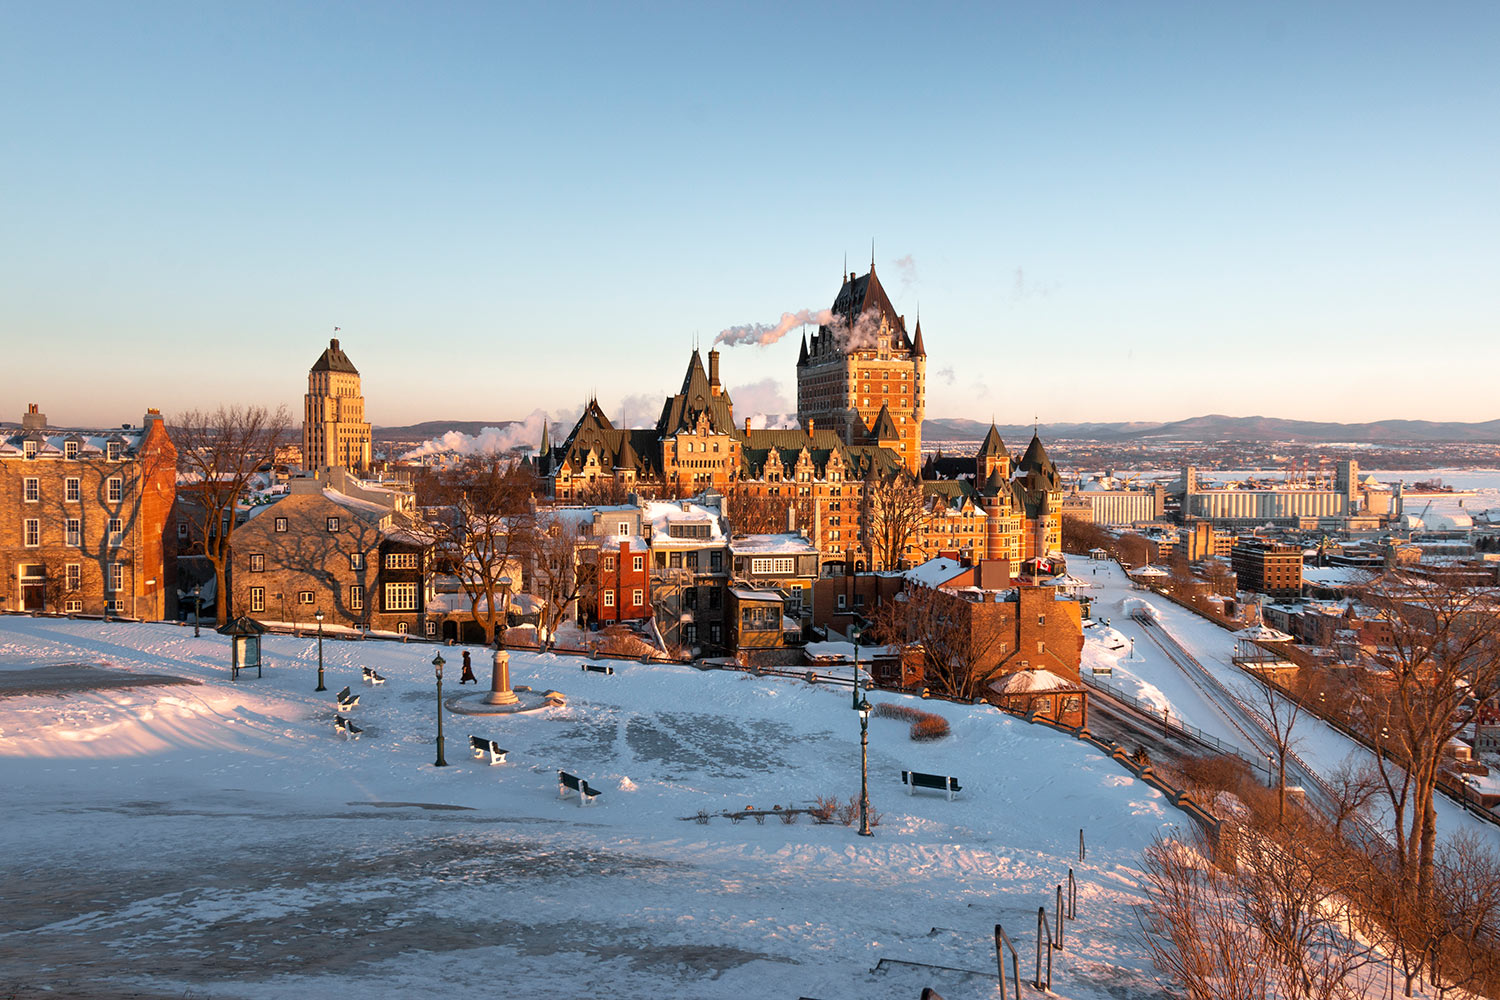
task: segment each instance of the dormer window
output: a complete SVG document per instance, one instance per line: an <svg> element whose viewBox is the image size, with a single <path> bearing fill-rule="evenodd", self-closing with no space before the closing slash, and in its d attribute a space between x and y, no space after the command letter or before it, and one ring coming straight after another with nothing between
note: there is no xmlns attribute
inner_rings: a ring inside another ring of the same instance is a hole
<svg viewBox="0 0 1500 1000"><path fill-rule="evenodd" d="M38 452L38 445L36 441L32 440L27 440L23 442L23 456L27 459L34 459Z"/></svg>
<svg viewBox="0 0 1500 1000"><path fill-rule="evenodd" d="M112 462L120 460L121 454L121 443L117 441L108 441L106 447L107 460Z"/></svg>
<svg viewBox="0 0 1500 1000"><path fill-rule="evenodd" d="M79 451L79 445L77 441L71 440L65 442L64 449L66 459L76 459Z"/></svg>

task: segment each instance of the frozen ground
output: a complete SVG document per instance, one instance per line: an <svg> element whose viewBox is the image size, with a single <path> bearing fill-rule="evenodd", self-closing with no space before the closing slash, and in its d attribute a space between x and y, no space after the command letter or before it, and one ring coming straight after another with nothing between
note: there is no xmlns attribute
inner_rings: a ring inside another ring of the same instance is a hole
<svg viewBox="0 0 1500 1000"><path fill-rule="evenodd" d="M0 985L27 995L198 997L399 996L915 998L929 984L949 998L995 996L991 927L1002 921L1021 950L1023 974L1033 963L1036 910L1075 867L1080 911L1053 981L1061 997L1155 996L1160 992L1135 937L1140 849L1179 818L1158 794L1074 740L988 710L924 702L951 721L953 735L937 744L913 744L903 721L871 719L871 801L883 820L869 840L841 825L692 819L695 813L795 805L858 792L858 727L846 688L665 665L618 664L615 677L580 673L577 659L515 654L513 682L566 691L569 706L504 721L447 717L447 768L434 768L433 646L326 641L329 693L315 695L315 640L268 637L265 678L228 682L226 639L178 627L0 617L0 677L69 663L120 675L165 674L202 683L0 695L0 780L6 790L0 841ZM958 800L902 793L901 768L955 774L965 787ZM348 683L363 696L352 715L366 735L348 743L334 735L332 693ZM556 769L578 772L605 793L591 809L557 799ZM469 732L495 738L510 751L509 763L491 768L468 755ZM369 664L391 680L382 687L361 686L358 667ZM1088 859L1078 862L1078 830L1086 830ZM989 975L927 969L901 963L923 963Z"/></svg>

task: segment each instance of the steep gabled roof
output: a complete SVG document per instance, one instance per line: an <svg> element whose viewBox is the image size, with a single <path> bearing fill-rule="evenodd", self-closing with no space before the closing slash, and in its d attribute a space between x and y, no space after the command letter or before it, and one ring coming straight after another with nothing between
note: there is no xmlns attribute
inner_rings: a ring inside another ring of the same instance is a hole
<svg viewBox="0 0 1500 1000"><path fill-rule="evenodd" d="M337 372L343 372L357 375L358 371L340 347L339 339L331 339L330 344L310 370L312 372L326 371Z"/></svg>
<svg viewBox="0 0 1500 1000"><path fill-rule="evenodd" d="M1059 489L1060 481L1057 471L1047 454L1038 435L1034 435L1021 461L1016 468L1017 474L1031 482L1034 477L1049 490Z"/></svg>
<svg viewBox="0 0 1500 1000"><path fill-rule="evenodd" d="M726 390L714 396L699 353L695 348L690 358L680 393L665 400L656 428L658 438L672 437L679 433L695 431L699 414L706 413L714 433L733 434L732 402Z"/></svg>
<svg viewBox="0 0 1500 1000"><path fill-rule="evenodd" d="M875 441L899 440L899 432L891 415L887 405L883 405L870 432Z"/></svg>
<svg viewBox="0 0 1500 1000"><path fill-rule="evenodd" d="M831 310L845 329L853 327L864 314L872 312L899 338L899 347L915 349L907 334L903 317L898 314L878 278L873 267L866 275L845 277ZM843 350L834 335L833 325L821 325L813 338L812 353L820 354L832 349Z"/></svg>
<svg viewBox="0 0 1500 1000"><path fill-rule="evenodd" d="M1008 453L998 432L996 425L992 422L991 427L982 442L977 457L996 457L1000 456L1009 457Z"/></svg>
<svg viewBox="0 0 1500 1000"><path fill-rule="evenodd" d="M911 352L914 356L925 357L926 353L921 330L920 320L919 317L916 324L914 340L912 341Z"/></svg>

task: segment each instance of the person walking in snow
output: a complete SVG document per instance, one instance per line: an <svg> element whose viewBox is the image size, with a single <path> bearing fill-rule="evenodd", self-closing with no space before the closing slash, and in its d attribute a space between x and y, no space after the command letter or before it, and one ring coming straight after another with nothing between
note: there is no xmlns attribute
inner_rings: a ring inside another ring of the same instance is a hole
<svg viewBox="0 0 1500 1000"><path fill-rule="evenodd" d="M460 685L471 682L477 684L477 679L474 674L471 666L470 651L464 650L462 660L462 672L460 681Z"/></svg>

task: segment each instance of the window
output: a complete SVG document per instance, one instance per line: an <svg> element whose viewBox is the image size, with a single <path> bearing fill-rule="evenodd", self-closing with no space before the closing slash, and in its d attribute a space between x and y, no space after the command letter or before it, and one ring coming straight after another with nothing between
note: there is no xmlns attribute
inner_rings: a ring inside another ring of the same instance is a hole
<svg viewBox="0 0 1500 1000"><path fill-rule="evenodd" d="M81 519L77 518L70 518L65 521L66 533L66 545L73 547L81 547Z"/></svg>
<svg viewBox="0 0 1500 1000"><path fill-rule="evenodd" d="M110 518L108 521L108 540L110 545L117 545L120 543L123 533L122 519L118 518Z"/></svg>
<svg viewBox="0 0 1500 1000"><path fill-rule="evenodd" d="M349 554L350 569L357 570L363 569L365 565L364 560L364 554L359 552L355 552Z"/></svg>
<svg viewBox="0 0 1500 1000"><path fill-rule="evenodd" d="M123 498L123 481L121 477L111 477L107 482L107 490L106 497L109 502L120 502Z"/></svg>
<svg viewBox="0 0 1500 1000"><path fill-rule="evenodd" d="M312 605L314 602L314 595L313 591L298 591L298 605Z"/></svg>
<svg viewBox="0 0 1500 1000"><path fill-rule="evenodd" d="M842 594L838 594L836 597L836 605L837 609L842 610L846 609L846 595Z"/></svg>
<svg viewBox="0 0 1500 1000"><path fill-rule="evenodd" d="M714 551L710 553L710 567L713 572L718 572L722 571L723 565L723 555L721 551Z"/></svg>
<svg viewBox="0 0 1500 1000"><path fill-rule="evenodd" d="M79 502L81 493L81 483L79 478L75 477L70 477L65 480L65 500L68 502Z"/></svg>
<svg viewBox="0 0 1500 1000"><path fill-rule="evenodd" d="M65 611L69 613L81 613L83 609L82 601L78 599L70 599L65 602Z"/></svg>
<svg viewBox="0 0 1500 1000"><path fill-rule="evenodd" d="M638 555L633 557L633 562L632 567L635 572L640 572L644 570L644 556Z"/></svg>
<svg viewBox="0 0 1500 1000"><path fill-rule="evenodd" d="M123 565L120 563L110 563L108 569L108 583L107 590L110 592L120 592L123 588Z"/></svg>
<svg viewBox="0 0 1500 1000"><path fill-rule="evenodd" d="M795 572L795 558L752 558L751 563L751 572L755 574L790 575Z"/></svg>
<svg viewBox="0 0 1500 1000"><path fill-rule="evenodd" d="M105 602L105 606L107 611L115 613L123 613L124 609L124 602L120 600L110 599Z"/></svg>
<svg viewBox="0 0 1500 1000"><path fill-rule="evenodd" d="M66 564L66 589L71 592L75 592L81 589L81 564L75 563Z"/></svg>
<svg viewBox="0 0 1500 1000"><path fill-rule="evenodd" d="M340 529L340 519L336 516L326 518L327 530L332 533L337 533Z"/></svg>
<svg viewBox="0 0 1500 1000"><path fill-rule="evenodd" d="M717 623L711 623L709 627L710 643L716 646L722 643L722 626Z"/></svg>
<svg viewBox="0 0 1500 1000"><path fill-rule="evenodd" d="M413 582L393 582L385 584L384 595L384 610L388 612L413 611L417 610L417 584Z"/></svg>
<svg viewBox="0 0 1500 1000"><path fill-rule="evenodd" d="M418 554L411 552L387 552L384 558L385 568L390 569L402 569L413 570L418 568Z"/></svg>
<svg viewBox="0 0 1500 1000"><path fill-rule="evenodd" d="M630 526L629 522L622 521L617 523L617 535L620 537L628 537L630 534Z"/></svg>
<svg viewBox="0 0 1500 1000"><path fill-rule="evenodd" d="M249 570L256 573L263 572L265 567L265 559L264 554L257 553L249 554Z"/></svg>
<svg viewBox="0 0 1500 1000"><path fill-rule="evenodd" d="M177 524L177 535L180 540L184 540L188 538L189 534L189 528L186 521L179 521Z"/></svg>
<svg viewBox="0 0 1500 1000"><path fill-rule="evenodd" d="M348 605L351 610L363 610L364 606L364 587L360 585L351 585L349 588Z"/></svg>
<svg viewBox="0 0 1500 1000"><path fill-rule="evenodd" d="M632 605L638 607L644 603L644 593L643 589L633 589L632 594Z"/></svg>
<svg viewBox="0 0 1500 1000"><path fill-rule="evenodd" d="M708 588L708 605L710 610L716 610L721 607L722 593L720 589L716 587Z"/></svg>
<svg viewBox="0 0 1500 1000"><path fill-rule="evenodd" d="M38 547L40 544L40 520L33 518L24 520L24 545L27 547Z"/></svg>
<svg viewBox="0 0 1500 1000"><path fill-rule="evenodd" d="M286 517L277 517L274 521L274 531L280 533L285 533L288 529L288 522Z"/></svg>
<svg viewBox="0 0 1500 1000"><path fill-rule="evenodd" d="M29 459L33 459L37 456L38 448L37 441L28 440L23 443L23 457Z"/></svg>
<svg viewBox="0 0 1500 1000"><path fill-rule="evenodd" d="M606 590L602 594L602 605L605 607L614 607L614 600L615 596L613 591Z"/></svg>
<svg viewBox="0 0 1500 1000"><path fill-rule="evenodd" d="M252 587L249 592L250 594L250 610L253 612L265 612L265 592L263 587Z"/></svg>
<svg viewBox="0 0 1500 1000"><path fill-rule="evenodd" d="M409 623L402 621L397 623L397 633L404 635L409 633Z"/></svg>
<svg viewBox="0 0 1500 1000"><path fill-rule="evenodd" d="M607 572L613 572L615 568L615 557L611 556L605 556L603 562L603 569Z"/></svg>
<svg viewBox="0 0 1500 1000"><path fill-rule="evenodd" d="M697 638L696 629L696 625L692 623L683 625L683 640L687 643L695 643Z"/></svg>
<svg viewBox="0 0 1500 1000"><path fill-rule="evenodd" d="M23 497L26 502L39 502L39 479L36 477L26 477L23 481Z"/></svg>
<svg viewBox="0 0 1500 1000"><path fill-rule="evenodd" d="M117 441L111 441L107 443L106 452L108 461L118 461L121 456L121 443Z"/></svg>
<svg viewBox="0 0 1500 1000"><path fill-rule="evenodd" d="M434 637L436 634L436 621L429 620L424 623L424 632L427 637Z"/></svg>

